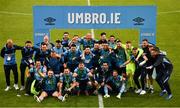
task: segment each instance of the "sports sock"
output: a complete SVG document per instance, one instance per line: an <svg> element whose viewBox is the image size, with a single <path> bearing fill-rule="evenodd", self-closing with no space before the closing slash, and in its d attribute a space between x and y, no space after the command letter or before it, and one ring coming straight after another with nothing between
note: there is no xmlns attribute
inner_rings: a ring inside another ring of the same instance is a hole
<svg viewBox="0 0 180 108"><path fill-rule="evenodd" d="M104 87L104 92L106 96L108 93L108 89L106 85Z"/></svg>

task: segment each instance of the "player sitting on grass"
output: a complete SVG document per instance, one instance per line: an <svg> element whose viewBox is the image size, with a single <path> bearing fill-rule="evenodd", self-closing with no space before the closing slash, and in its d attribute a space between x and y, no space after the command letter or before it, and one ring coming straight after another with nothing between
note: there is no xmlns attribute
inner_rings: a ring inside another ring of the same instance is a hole
<svg viewBox="0 0 180 108"><path fill-rule="evenodd" d="M86 95L89 95L88 90L88 86L87 88L88 84L89 80L90 82L89 77L90 76L92 76L90 72L89 73L89 69L85 67L83 62L80 62L78 66L74 71L74 74L73 75L76 79L77 93L78 97L79 96L81 91L84 91Z"/></svg>
<svg viewBox="0 0 180 108"><path fill-rule="evenodd" d="M43 90L40 95L39 97L35 95L34 98L35 98L37 102L42 102L43 101L45 97L49 96L58 97L56 98L61 99L61 97L60 97L58 92L57 89L57 81L55 76L54 75L53 71L50 69L48 71L48 75L44 75L43 73L39 72L37 73L43 78L44 82L43 85Z"/></svg>
<svg viewBox="0 0 180 108"><path fill-rule="evenodd" d="M40 60L36 60L35 66L30 68L30 71L29 71L31 75L31 77L35 77L33 78L34 80L31 85L31 93L35 95L38 95L42 88L42 85L43 79L39 74L39 73L43 73L45 75L47 71L46 67L41 65L41 64Z"/></svg>
<svg viewBox="0 0 180 108"><path fill-rule="evenodd" d="M69 68L65 68L63 73L61 74L59 84L58 83L59 89L59 96L61 96L62 101L65 101L65 99L72 90L76 85L76 79L72 76L74 75L70 72Z"/></svg>
<svg viewBox="0 0 180 108"><path fill-rule="evenodd" d="M121 96L125 89L125 82L124 84L125 78L122 76L118 75L118 73L115 69L113 72L113 75L108 78L107 82L104 87L104 91L105 93L104 98L109 98L110 96L108 93L109 89L111 91L117 92L118 94L116 97L119 99L121 99Z"/></svg>

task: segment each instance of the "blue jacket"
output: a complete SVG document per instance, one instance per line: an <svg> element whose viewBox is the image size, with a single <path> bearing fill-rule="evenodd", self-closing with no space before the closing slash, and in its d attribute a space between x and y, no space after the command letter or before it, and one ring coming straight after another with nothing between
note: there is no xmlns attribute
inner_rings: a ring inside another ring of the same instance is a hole
<svg viewBox="0 0 180 108"><path fill-rule="evenodd" d="M56 52L58 55L62 55L66 50L64 47L56 48L58 47L53 47L53 49L52 50Z"/></svg>
<svg viewBox="0 0 180 108"><path fill-rule="evenodd" d="M47 63L49 60L50 55L51 51L52 50L46 50L45 52L40 49L39 48L36 52L34 59L35 57L35 61L40 60L42 65L45 64L43 65L47 65Z"/></svg>
<svg viewBox="0 0 180 108"><path fill-rule="evenodd" d="M67 50L63 47L57 48L58 47L53 47L53 49L51 49L57 53L57 54L61 56L62 61L64 62L64 52Z"/></svg>
<svg viewBox="0 0 180 108"><path fill-rule="evenodd" d="M63 37L62 42L63 47L67 49L69 47L68 43L69 45L70 40L68 39L69 40L64 40L64 39Z"/></svg>
<svg viewBox="0 0 180 108"><path fill-rule="evenodd" d="M94 61L93 63L94 59L94 55L92 54L85 54L85 55L84 59L82 59L85 65L85 67L89 68L87 69L92 69L93 67L93 65Z"/></svg>
<svg viewBox="0 0 180 108"><path fill-rule="evenodd" d="M80 40L80 42L83 46L83 49L88 46L91 48L95 47L94 46L94 42L95 44L96 40L93 40L93 39L89 41L87 41L87 40L83 38L83 39Z"/></svg>
<svg viewBox="0 0 180 108"><path fill-rule="evenodd" d="M108 51L110 50L107 50L101 49L100 54L101 55L99 61L100 66L101 65L105 62L107 62L109 65L110 68L112 65L112 54Z"/></svg>
<svg viewBox="0 0 180 108"><path fill-rule="evenodd" d="M69 65L73 64L77 64L75 65L79 64L81 52L80 50L75 50L77 51L73 52L70 50L66 51L64 54L65 58L65 62Z"/></svg>
<svg viewBox="0 0 180 108"><path fill-rule="evenodd" d="M48 65L48 69L52 69L54 72L54 74L60 74L61 71L63 67L63 63L64 63L62 59L56 58L54 58L50 57L49 60Z"/></svg>
<svg viewBox="0 0 180 108"><path fill-rule="evenodd" d="M1 57L5 58L4 59L4 65L15 65L16 64L16 60L15 55L16 50L21 50L22 48L22 47L15 45L14 44L12 48L8 48L6 44L1 50Z"/></svg>
<svg viewBox="0 0 180 108"><path fill-rule="evenodd" d="M31 60L33 60L32 58L34 54L35 50L35 48L33 47L31 48L23 47L21 51L22 56L21 63L24 64L28 65L31 64ZM34 61L32 61L32 62L33 62Z"/></svg>

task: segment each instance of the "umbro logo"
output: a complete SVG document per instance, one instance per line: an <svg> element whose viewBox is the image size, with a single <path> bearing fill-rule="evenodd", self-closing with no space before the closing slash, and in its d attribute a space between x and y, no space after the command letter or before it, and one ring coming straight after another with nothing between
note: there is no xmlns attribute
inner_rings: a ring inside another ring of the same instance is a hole
<svg viewBox="0 0 180 108"><path fill-rule="evenodd" d="M53 23L57 20L56 19L52 17L48 17L43 20L46 22L45 25L55 25L55 23Z"/></svg>
<svg viewBox="0 0 180 108"><path fill-rule="evenodd" d="M140 17L137 17L132 20L135 22L134 25L144 25L144 23L142 23L146 20Z"/></svg>

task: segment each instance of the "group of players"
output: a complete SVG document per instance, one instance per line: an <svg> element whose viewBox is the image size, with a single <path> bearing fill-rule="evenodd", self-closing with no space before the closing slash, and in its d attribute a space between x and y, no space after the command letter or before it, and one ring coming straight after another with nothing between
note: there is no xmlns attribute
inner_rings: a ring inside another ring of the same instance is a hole
<svg viewBox="0 0 180 108"><path fill-rule="evenodd" d="M24 95L29 95L33 94L37 102L41 102L45 97L50 96L57 97L60 101L65 101L67 96L70 94L74 94L79 95L83 92L86 95L93 94L97 95L99 93L103 94L105 98L109 98L111 93L117 93L117 98L120 99L122 94L128 91L133 91L139 95L143 95L147 93L147 91L154 92L153 85L153 81L152 74L156 72L156 80L160 87L162 91L160 94L161 97L167 93L166 99L172 99L172 94L168 82L173 69L172 63L167 59L166 54L162 53L159 48L149 43L147 39L142 40L141 48L134 47L131 45L131 41L127 41L124 45L120 40L115 38L112 34L108 40L106 37L106 32L101 33L100 38L98 41L92 38L92 34L88 33L83 37L79 37L78 35L74 35L72 39L70 40L68 32L64 32L62 40L56 40L56 43L54 44L50 42L48 36L44 36L44 40L39 45L39 47L34 47L31 41L26 41L24 47L14 45L12 40L8 38L7 42L1 51L1 55L4 59L4 69L6 80L6 87L5 91L11 90L10 83L10 72L12 69L14 76L14 87L17 91L19 89L18 84L18 72L15 54L16 54L16 50L21 50L22 57L20 65L21 77L21 86L20 91L25 90L26 94ZM25 83L25 73L27 78Z"/></svg>

